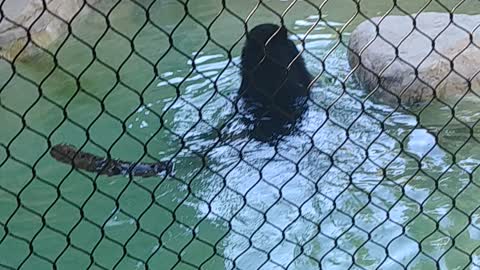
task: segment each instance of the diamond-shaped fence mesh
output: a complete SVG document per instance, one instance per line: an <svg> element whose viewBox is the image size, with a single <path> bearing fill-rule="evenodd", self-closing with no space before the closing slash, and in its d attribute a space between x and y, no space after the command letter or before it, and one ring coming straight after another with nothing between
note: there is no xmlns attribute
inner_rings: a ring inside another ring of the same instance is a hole
<svg viewBox="0 0 480 270"><path fill-rule="evenodd" d="M476 34L480 21L480 3L475 0L368 0L201 0L1 0L0 9L0 269L423 269L480 269L480 141L477 134L480 119L477 75L480 71L480 45ZM264 105L261 115L252 114L242 104L248 100L240 90L274 87L283 102L300 89L309 89L305 109L294 123L278 121L290 111L273 114L264 111L277 100L261 99L252 91L250 98ZM283 25L302 58L280 51L275 34L248 53L261 55L251 71L241 55L253 27L266 23ZM266 130L282 135L265 138L254 131L258 119ZM295 82L308 74L312 76L310 85ZM303 58L307 72L292 64ZM242 84L247 75L249 84Z"/></svg>

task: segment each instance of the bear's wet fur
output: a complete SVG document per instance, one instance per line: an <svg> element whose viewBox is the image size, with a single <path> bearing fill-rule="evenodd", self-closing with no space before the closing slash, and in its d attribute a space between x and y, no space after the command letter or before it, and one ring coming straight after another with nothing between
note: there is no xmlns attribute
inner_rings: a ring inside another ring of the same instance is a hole
<svg viewBox="0 0 480 270"><path fill-rule="evenodd" d="M309 87L312 81L312 77L306 68L304 61L294 43L288 37L288 32L285 27L272 24L260 24L247 33L246 41L242 51L241 60L241 85L239 89L239 96L243 101L246 122L251 128L251 136L257 140L271 143L292 132L306 110L309 93Z"/></svg>

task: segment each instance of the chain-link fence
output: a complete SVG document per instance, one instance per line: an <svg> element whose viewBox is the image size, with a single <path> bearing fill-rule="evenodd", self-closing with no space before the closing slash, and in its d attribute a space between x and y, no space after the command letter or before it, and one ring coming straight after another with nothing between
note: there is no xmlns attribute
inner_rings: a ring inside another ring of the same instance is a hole
<svg viewBox="0 0 480 270"><path fill-rule="evenodd" d="M480 49L476 32L480 22L478 1L409 1L299 0L287 1L91 0L2 0L0 6L0 121L0 269L480 269L480 214L479 187L480 142L477 137L479 114L478 78Z"/></svg>

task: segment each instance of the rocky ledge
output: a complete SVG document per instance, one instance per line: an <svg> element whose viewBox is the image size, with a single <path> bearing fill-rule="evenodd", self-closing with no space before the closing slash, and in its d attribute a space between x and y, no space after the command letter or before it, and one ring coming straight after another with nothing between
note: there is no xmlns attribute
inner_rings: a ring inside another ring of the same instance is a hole
<svg viewBox="0 0 480 270"><path fill-rule="evenodd" d="M476 91L480 94L479 84L480 60L480 47L479 33L480 15L466 15L442 13L422 13L418 15L377 17L363 22L352 32L349 44L350 50L348 56L349 63L361 85L375 97L392 104L398 104L399 99L405 105L428 101L435 97L444 100L456 100L468 91Z"/></svg>
<svg viewBox="0 0 480 270"><path fill-rule="evenodd" d="M68 31L68 24L81 9L85 7L85 0L17 0L13 1L6 1L2 6L3 16L0 21L0 56L10 61L16 59L23 60L34 55L40 51L39 47L46 48ZM28 33L30 33L30 37L38 46L33 45L33 43L29 42ZM92 4L97 1L88 0L88 3ZM82 15L87 13L81 12ZM46 8L44 7L45 2Z"/></svg>

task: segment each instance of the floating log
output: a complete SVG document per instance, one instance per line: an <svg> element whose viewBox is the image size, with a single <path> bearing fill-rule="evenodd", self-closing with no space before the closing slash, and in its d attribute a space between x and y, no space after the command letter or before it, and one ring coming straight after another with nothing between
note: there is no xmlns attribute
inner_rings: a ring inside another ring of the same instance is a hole
<svg viewBox="0 0 480 270"><path fill-rule="evenodd" d="M68 164L77 169L109 176L123 175L127 176L129 175L143 177L150 177L159 175L163 173L170 174L173 169L172 163L170 162L163 161L151 163L140 162L138 163L114 159L109 159L105 157L101 157L84 151L80 151L72 145L66 144L57 144L51 148L50 153L53 158L62 163Z"/></svg>

